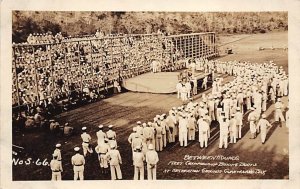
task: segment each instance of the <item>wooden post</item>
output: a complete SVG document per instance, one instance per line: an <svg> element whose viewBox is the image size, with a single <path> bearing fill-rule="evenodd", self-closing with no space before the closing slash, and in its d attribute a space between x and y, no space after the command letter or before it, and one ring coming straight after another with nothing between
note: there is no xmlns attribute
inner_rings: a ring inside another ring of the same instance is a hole
<svg viewBox="0 0 300 189"><path fill-rule="evenodd" d="M37 103L41 102L40 101L40 99L38 91L38 85L37 70L37 66L35 60L35 51L34 46L32 46L33 54L34 68L35 77L36 91L37 98L38 102Z"/></svg>
<svg viewBox="0 0 300 189"><path fill-rule="evenodd" d="M192 42L192 47L191 45L192 49L192 58L194 58L194 36L193 35L191 36Z"/></svg>
<svg viewBox="0 0 300 189"><path fill-rule="evenodd" d="M80 43L79 42L81 41L78 41L78 57L79 69L80 73L79 71L80 75L80 91L82 94L83 90L83 86L82 77L82 73L80 59Z"/></svg>
<svg viewBox="0 0 300 189"><path fill-rule="evenodd" d="M90 53L91 63L90 61L91 65L90 68L91 66L91 74L92 76L88 79L92 79L92 85L94 88L94 79L93 78L94 74L93 71L94 73L93 64L93 53L92 44L91 40L89 40L90 48Z"/></svg>
<svg viewBox="0 0 300 189"><path fill-rule="evenodd" d="M175 59L177 62L177 53L178 49L177 42L177 37L174 37L175 41Z"/></svg>
<svg viewBox="0 0 300 189"><path fill-rule="evenodd" d="M51 85L51 91L54 87L54 83L53 68L52 64L51 49L51 44L49 44L50 50L50 52L48 49L46 44L46 46L47 54L49 58L50 63L50 67L49 67L51 72L51 76L53 83ZM50 96L51 94L51 97L53 97L51 92Z"/></svg>
<svg viewBox="0 0 300 189"><path fill-rule="evenodd" d="M16 62L17 58L15 54L15 48L17 47L13 47L13 64L15 71L13 77L15 77L15 80L16 84L15 84L17 95L17 99L18 105L20 108L20 100L19 91L18 80L18 76L16 66Z"/></svg>
<svg viewBox="0 0 300 189"><path fill-rule="evenodd" d="M69 73L71 68L70 61L67 60L67 43L63 43L64 45L64 49L65 57L64 55L65 69L66 72L64 73L67 74L67 79L66 77L65 85L67 85L67 89L70 90L69 85L70 87L70 82L68 81L70 81L69 77ZM69 99L69 94L67 94L67 95Z"/></svg>

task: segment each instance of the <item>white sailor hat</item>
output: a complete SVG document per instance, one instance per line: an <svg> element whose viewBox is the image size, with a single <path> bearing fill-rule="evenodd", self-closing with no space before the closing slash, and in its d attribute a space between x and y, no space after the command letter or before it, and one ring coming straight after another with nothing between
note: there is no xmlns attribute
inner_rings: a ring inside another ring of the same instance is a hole
<svg viewBox="0 0 300 189"><path fill-rule="evenodd" d="M116 143L114 142L113 141L110 145L111 148L115 148L116 147Z"/></svg>
<svg viewBox="0 0 300 189"><path fill-rule="evenodd" d="M140 125L141 123L141 121L137 121L137 124Z"/></svg>
<svg viewBox="0 0 300 189"><path fill-rule="evenodd" d="M62 145L58 143L57 145L56 143L56 148L62 147L60 146Z"/></svg>
<svg viewBox="0 0 300 189"><path fill-rule="evenodd" d="M239 111L240 111L240 107L237 107L236 110Z"/></svg>
<svg viewBox="0 0 300 189"><path fill-rule="evenodd" d="M234 112L232 115L231 113L231 117L234 117L235 116Z"/></svg>
<svg viewBox="0 0 300 189"><path fill-rule="evenodd" d="M74 150L75 151L77 152L81 149L79 147L75 147Z"/></svg>
<svg viewBox="0 0 300 189"><path fill-rule="evenodd" d="M85 131L87 128L86 127L82 127L82 131Z"/></svg>
<svg viewBox="0 0 300 189"><path fill-rule="evenodd" d="M153 150L154 148L153 144L149 144L148 148L149 150Z"/></svg>
<svg viewBox="0 0 300 189"><path fill-rule="evenodd" d="M112 128L113 126L114 125L109 125L108 128Z"/></svg>
<svg viewBox="0 0 300 189"><path fill-rule="evenodd" d="M102 124L97 127L100 129L102 129L104 126Z"/></svg>

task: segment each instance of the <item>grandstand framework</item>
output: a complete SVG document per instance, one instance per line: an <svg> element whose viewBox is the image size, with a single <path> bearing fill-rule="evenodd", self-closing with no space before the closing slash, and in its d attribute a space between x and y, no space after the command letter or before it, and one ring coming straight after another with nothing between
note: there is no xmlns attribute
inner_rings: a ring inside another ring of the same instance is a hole
<svg viewBox="0 0 300 189"><path fill-rule="evenodd" d="M138 34L100 38L92 37L76 38L64 40L59 43L31 44L13 44L13 61L12 59L13 87L12 95L13 99L13 107L19 107L25 105L37 105L42 101L49 98L67 98L71 91L76 91L82 92L86 88L101 91L113 87L113 82L117 80L118 82L151 71L151 63L154 59L160 61L162 66L162 71L174 71L174 66L179 60L189 58L210 58L218 56L218 52L216 40L216 33L212 32L206 33L197 33L165 36L161 34Z"/></svg>

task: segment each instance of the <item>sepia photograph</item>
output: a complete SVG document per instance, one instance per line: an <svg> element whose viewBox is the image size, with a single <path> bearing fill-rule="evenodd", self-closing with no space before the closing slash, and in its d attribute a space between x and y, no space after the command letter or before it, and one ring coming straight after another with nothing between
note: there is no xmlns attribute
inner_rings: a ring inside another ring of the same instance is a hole
<svg viewBox="0 0 300 189"><path fill-rule="evenodd" d="M104 180L162 180L270 179L289 180L289 93L289 76L288 11L195 11L184 12L178 11L43 11L33 10L12 10L11 72L12 76L11 106L12 160L12 181Z"/></svg>

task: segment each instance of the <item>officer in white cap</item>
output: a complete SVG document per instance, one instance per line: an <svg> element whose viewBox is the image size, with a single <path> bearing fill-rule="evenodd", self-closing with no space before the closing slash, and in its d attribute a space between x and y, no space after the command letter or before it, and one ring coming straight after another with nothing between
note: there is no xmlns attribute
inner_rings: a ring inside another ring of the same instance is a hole
<svg viewBox="0 0 300 189"><path fill-rule="evenodd" d="M281 98L278 98L276 103L275 104L275 113L274 118L275 116L275 121L277 122L281 121L281 122L285 121L283 114L283 109L284 107L282 101L281 103ZM281 125L280 126L281 128Z"/></svg>
<svg viewBox="0 0 300 189"><path fill-rule="evenodd" d="M169 114L167 118L166 119L166 125L168 129L167 136L168 134L168 142L171 143L175 142L175 129L177 121L175 114L175 112L173 111L171 112L169 112Z"/></svg>
<svg viewBox="0 0 300 189"><path fill-rule="evenodd" d="M258 125L259 128L260 126L261 134L261 141L263 145L265 142L267 132L267 128L269 127L273 127L272 126L266 118L266 115L264 114L262 114L262 116L257 125Z"/></svg>
<svg viewBox="0 0 300 189"><path fill-rule="evenodd" d="M79 147L75 147L74 150L76 154L72 156L71 160L72 166L73 164L74 176L74 180L78 180L79 177L80 180L84 180L84 170L85 160L84 156L79 153L80 148Z"/></svg>
<svg viewBox="0 0 300 189"><path fill-rule="evenodd" d="M62 168L62 163L61 148L61 144L59 143L57 144L56 144L55 148L56 146L56 148L53 153L53 156L54 154L57 158L56 157L57 161L59 161L61 165Z"/></svg>
<svg viewBox="0 0 300 189"><path fill-rule="evenodd" d="M107 138L106 134L107 133L103 132L103 125L100 125L98 126L99 130L100 131L96 132L96 134L98 141L97 139L98 146L100 143L104 143L104 139Z"/></svg>
<svg viewBox="0 0 300 189"><path fill-rule="evenodd" d="M177 94L177 98L180 98L181 97L182 83L183 82L179 81L176 86Z"/></svg>
<svg viewBox="0 0 300 189"><path fill-rule="evenodd" d="M151 122L150 124L146 124L145 122L145 127L143 123L143 131L144 143L145 141L146 145L150 145L148 144L152 143L153 133L151 128L150 127Z"/></svg>
<svg viewBox="0 0 300 189"><path fill-rule="evenodd" d="M222 100L223 108L223 109L225 113L225 117L228 119L229 119L230 107L230 102L231 100L227 97L229 96L225 95L223 101Z"/></svg>
<svg viewBox="0 0 300 189"><path fill-rule="evenodd" d="M160 119L160 124L162 128L162 133L163 147L166 147L167 143L167 136L166 125L165 114L162 114L159 119Z"/></svg>
<svg viewBox="0 0 300 189"><path fill-rule="evenodd" d="M213 98L211 94L208 98L208 103L207 101L208 109L208 113L211 119L212 120L216 120L215 113L215 100L214 102Z"/></svg>
<svg viewBox="0 0 300 189"><path fill-rule="evenodd" d="M84 157L86 157L87 153L87 152L92 153L93 153L93 149L90 146L91 137L86 131L87 128L86 127L82 127L82 131L83 133L81 134L82 142L83 140L82 145Z"/></svg>
<svg viewBox="0 0 300 189"><path fill-rule="evenodd" d="M122 174L120 166L121 163L122 165L122 161L121 156L119 150L116 149L116 143L111 143L110 148L111 146L111 150L108 151L107 156L107 157L109 160L111 175L111 180L117 180L115 179L121 180L122 178Z"/></svg>
<svg viewBox="0 0 300 189"><path fill-rule="evenodd" d="M109 129L106 133L107 137L109 141L108 144L111 145L113 143L115 143L116 147L117 145L116 137L116 133L117 132L113 131L113 125L109 125L108 127Z"/></svg>
<svg viewBox="0 0 300 189"><path fill-rule="evenodd" d="M143 129L141 121L137 121L136 132L136 133L142 137L143 133Z"/></svg>
<svg viewBox="0 0 300 189"><path fill-rule="evenodd" d="M145 156L142 151L142 147L141 146L137 146L134 152L133 153L133 158L134 174L134 180L144 180L144 166Z"/></svg>
<svg viewBox="0 0 300 189"><path fill-rule="evenodd" d="M231 118L229 122L229 126L230 138L230 143L236 143L236 142L238 135L237 120L235 118L235 114L231 114Z"/></svg>
<svg viewBox="0 0 300 189"><path fill-rule="evenodd" d="M155 128L155 141L156 151L162 151L163 149L163 139L162 137L163 129L160 124L161 123L157 123L156 127Z"/></svg>
<svg viewBox="0 0 300 189"><path fill-rule="evenodd" d="M199 136L199 140L200 146L201 148L205 147L205 149L208 145L208 139L209 125L206 120L204 120L203 116L201 116L197 123L198 124Z"/></svg>
<svg viewBox="0 0 300 189"><path fill-rule="evenodd" d="M141 136L136 134L132 140L131 146L132 148L132 152L134 152L134 151L138 146L142 146L143 142L143 139L140 137Z"/></svg>
<svg viewBox="0 0 300 189"><path fill-rule="evenodd" d="M56 159L58 158L57 154L53 154L53 158L50 163L50 167L52 172L52 179L50 180L55 181L61 180L61 173L63 170L61 164L61 162Z"/></svg>
<svg viewBox="0 0 300 189"><path fill-rule="evenodd" d="M223 148L224 145L225 150L228 146L228 142L229 126L229 121L225 116L225 112L220 113L223 114L222 118L219 123L220 125L220 133L219 144L219 148Z"/></svg>
<svg viewBox="0 0 300 189"><path fill-rule="evenodd" d="M158 154L154 149L154 147L151 143L148 148L148 151L146 153L147 171L148 180L156 180L156 174L157 164L159 160L158 155Z"/></svg>
<svg viewBox="0 0 300 189"><path fill-rule="evenodd" d="M256 138L256 127L255 122L257 118L256 111L255 113L255 108L251 107L250 109L251 111L248 116L248 121L250 125L250 129L251 137L250 139L252 139Z"/></svg>
<svg viewBox="0 0 300 189"><path fill-rule="evenodd" d="M106 155L109 150L110 150L110 146L108 144L108 140L106 137L103 142L101 142L95 147L95 151L98 155L98 157L100 168L102 174L106 174L107 173L108 163L107 155Z"/></svg>
<svg viewBox="0 0 300 189"><path fill-rule="evenodd" d="M133 127L132 131L133 129L133 132L129 135L128 140L128 141L131 145L132 147L132 143L136 136L138 136L136 132L136 127ZM133 152L133 147L132 150Z"/></svg>
<svg viewBox="0 0 300 189"><path fill-rule="evenodd" d="M235 114L236 123L238 128L238 134L237 138L241 138L242 136L243 119L243 113L241 111L240 107L237 107L237 112Z"/></svg>
<svg viewBox="0 0 300 189"><path fill-rule="evenodd" d="M188 128L187 130L188 123L186 117L186 116L183 112L182 115L179 119L179 138L180 146L182 146L186 147L187 145L187 136Z"/></svg>
<svg viewBox="0 0 300 189"><path fill-rule="evenodd" d="M195 140L196 123L196 120L193 114L190 113L188 116L187 120L188 134L188 140Z"/></svg>

